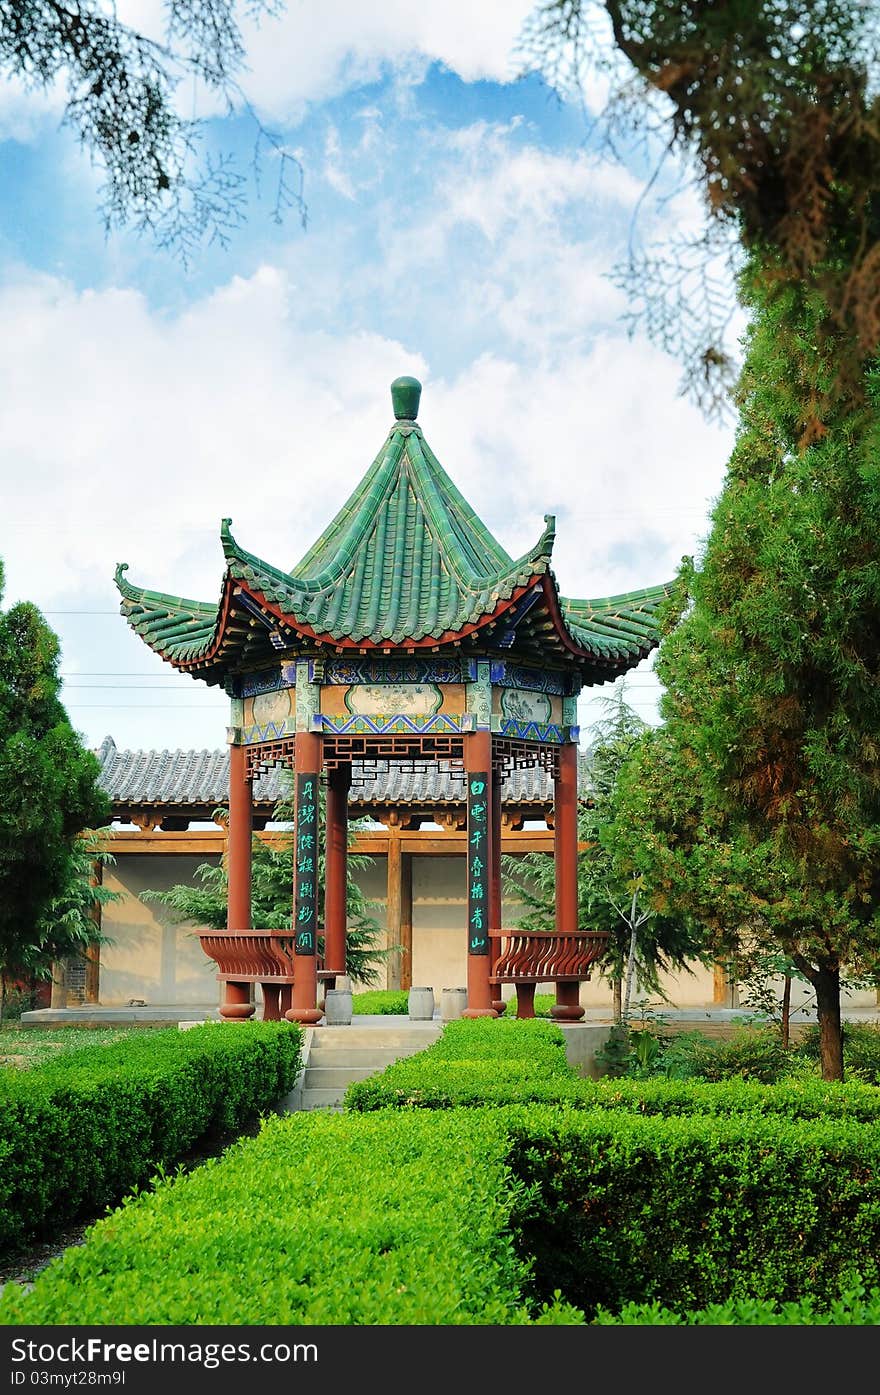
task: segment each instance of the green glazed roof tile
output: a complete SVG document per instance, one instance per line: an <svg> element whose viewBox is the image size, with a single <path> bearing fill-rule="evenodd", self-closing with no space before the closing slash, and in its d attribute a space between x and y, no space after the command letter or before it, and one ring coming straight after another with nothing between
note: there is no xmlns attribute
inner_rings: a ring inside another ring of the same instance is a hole
<svg viewBox="0 0 880 1395"><path fill-rule="evenodd" d="M616 659L634 658L637 662L659 643L658 610L670 593L670 586L657 586L601 599L583 600L560 597L560 609L566 628L579 647Z"/></svg>
<svg viewBox="0 0 880 1395"><path fill-rule="evenodd" d="M219 606L167 595L132 586L124 577L128 565L123 563L116 568L115 580L121 595L121 609L132 628L157 652L171 661L183 662L209 648L217 627Z"/></svg>
<svg viewBox="0 0 880 1395"><path fill-rule="evenodd" d="M514 560L486 528L435 457L414 419L398 419L362 480L322 534L290 571L283 571L242 548L233 537L229 519L222 520L221 535L227 578L263 600L294 625L309 627L320 637L388 648L459 633L491 616L501 603L547 574L554 592L557 584L549 568L555 533L555 518L547 514L542 534L530 552ZM593 601L559 598L560 614L570 642L599 665L631 665L653 649L659 638L656 613L668 590L659 587ZM224 668L229 660L209 659L220 638L221 607L132 586L124 577L124 563L115 572L124 616L149 646L173 663L196 663L200 658ZM395 399L395 410L408 410L419 395L408 379L405 395Z"/></svg>

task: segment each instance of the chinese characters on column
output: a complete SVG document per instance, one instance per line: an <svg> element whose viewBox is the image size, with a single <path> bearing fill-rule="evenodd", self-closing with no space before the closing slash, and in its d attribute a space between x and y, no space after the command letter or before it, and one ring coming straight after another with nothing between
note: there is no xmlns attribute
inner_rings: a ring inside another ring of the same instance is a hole
<svg viewBox="0 0 880 1395"><path fill-rule="evenodd" d="M488 928L489 856L488 819L489 806L487 773L472 773L468 775L468 818L467 822L468 844L467 866L468 870L468 950L470 954L487 955L489 951Z"/></svg>
<svg viewBox="0 0 880 1395"><path fill-rule="evenodd" d="M318 777L314 774L298 774L296 780L296 803L294 881L295 955L315 955L317 947L317 840L318 820L317 813Z"/></svg>

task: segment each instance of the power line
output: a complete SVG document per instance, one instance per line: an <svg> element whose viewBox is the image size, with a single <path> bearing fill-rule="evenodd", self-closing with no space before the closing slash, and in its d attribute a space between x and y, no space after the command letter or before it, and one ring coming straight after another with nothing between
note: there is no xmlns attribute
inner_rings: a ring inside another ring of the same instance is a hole
<svg viewBox="0 0 880 1395"><path fill-rule="evenodd" d="M154 678L161 675L137 671L92 671L86 670L76 671L68 675L62 669L59 676L66 677L129 677L136 678L143 677ZM169 675L167 681L177 681Z"/></svg>
<svg viewBox="0 0 880 1395"><path fill-rule="evenodd" d="M84 691L88 690L107 691L129 691L133 692L152 691L169 692L168 686L157 683L149 684L127 685L108 683L101 684L65 684L65 691Z"/></svg>

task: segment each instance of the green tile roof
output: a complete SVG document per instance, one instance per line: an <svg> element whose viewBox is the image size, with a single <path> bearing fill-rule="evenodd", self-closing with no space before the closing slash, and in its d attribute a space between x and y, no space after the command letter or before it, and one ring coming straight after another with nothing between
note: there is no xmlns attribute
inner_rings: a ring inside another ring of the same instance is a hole
<svg viewBox="0 0 880 1395"><path fill-rule="evenodd" d="M217 629L220 606L216 604L198 602L132 586L124 577L129 565L122 563L116 567L115 580L122 598L120 609L130 625L151 648L172 662L185 663L196 659L210 648Z"/></svg>
<svg viewBox="0 0 880 1395"><path fill-rule="evenodd" d="M670 593L670 586L662 585L597 600L582 600L560 597L560 610L567 630L577 645L590 653L616 661L625 656L637 662L659 642L658 610Z"/></svg>
<svg viewBox="0 0 880 1395"><path fill-rule="evenodd" d="M224 588L219 604L201 603L133 586L125 579L125 563L116 570L122 613L150 647L176 665L197 667L209 681L218 681L231 662L241 663L248 644L255 644L253 617L241 618L254 604L236 603L236 593L256 599L271 628L280 615L292 625L287 638L304 629L323 639L391 649L432 639L442 643L484 623L507 602L546 576L556 597L550 561L555 533L554 516L545 515L545 528L532 550L513 560L476 515L433 454L416 422L403 414L417 408L418 383L400 379L392 388L398 419L358 487L318 539L290 571L281 570L239 547L227 518L220 529L226 564ZM556 598L567 640L602 669L621 672L646 655L658 643L657 608L668 592L664 586L593 601ZM256 627L265 644L268 629Z"/></svg>

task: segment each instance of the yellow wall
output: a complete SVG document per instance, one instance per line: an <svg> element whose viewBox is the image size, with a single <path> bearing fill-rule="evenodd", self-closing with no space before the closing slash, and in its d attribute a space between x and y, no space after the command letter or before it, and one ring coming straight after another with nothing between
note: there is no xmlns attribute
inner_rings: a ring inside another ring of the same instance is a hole
<svg viewBox="0 0 880 1395"><path fill-rule="evenodd" d="M123 900L104 905L102 916L103 932L115 942L101 946L99 998L103 1005L125 1005L130 998L143 998L151 1006L187 1005L213 1007L219 1002L215 963L205 956L188 923L177 924L168 907L142 899L142 892L192 880L196 866L206 858L180 855L121 856L115 865L104 869L104 886L123 893Z"/></svg>
<svg viewBox="0 0 880 1395"><path fill-rule="evenodd" d="M217 857L154 853L137 855L118 853L116 865L105 869L105 885L124 894L122 900L103 907L103 927L115 943L101 946L100 1001L106 1005L125 1005L130 998L144 998L149 1005L211 1007L220 1001L215 964L204 955L190 924L177 924L168 908L143 899L145 889L161 889L192 879L197 865ZM413 855L412 860L413 923L412 984L433 987L438 1002L441 989L466 985L465 914L465 858L458 855ZM713 970L697 965L694 972L665 977L664 986L672 1006L682 1008L711 1006L713 1002ZM386 926L386 870L384 857L378 857L357 878L367 896L377 901L374 913L384 933ZM611 1009L611 989L597 974L582 987L581 1000L586 1007ZM502 917L504 926L516 924L521 908L518 902L504 900ZM871 990L845 999L845 1006L875 1006L876 996ZM794 984L793 1005L802 1004L808 995L802 985ZM505 985L504 996L512 996L513 988Z"/></svg>

